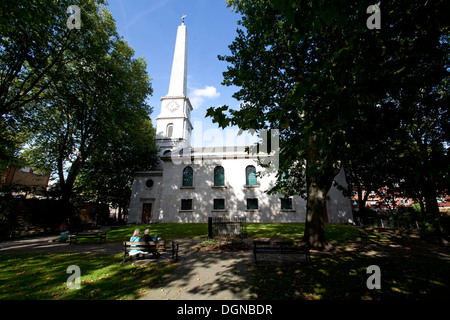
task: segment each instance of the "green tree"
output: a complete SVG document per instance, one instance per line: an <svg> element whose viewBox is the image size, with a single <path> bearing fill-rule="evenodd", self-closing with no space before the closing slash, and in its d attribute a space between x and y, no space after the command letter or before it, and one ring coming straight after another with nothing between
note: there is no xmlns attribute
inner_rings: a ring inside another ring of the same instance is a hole
<svg viewBox="0 0 450 320"><path fill-rule="evenodd" d="M232 54L219 58L230 64L224 75L224 84L241 88L233 96L242 103L239 110L231 110L227 107L210 108L207 114L222 126L236 125L243 129L257 129L276 128L280 130L280 146L281 152L278 185L273 191L306 194L307 208L304 241L317 248L327 247L322 218L326 195L343 163L347 162L354 154L364 154L364 142L371 133L365 130L356 135L353 129L356 125L366 129L378 120L368 117L382 114L392 108L393 100L392 95L406 87L413 91L418 89L417 76L427 79L438 71L441 77L445 70L442 64L436 63L433 71L425 68L415 69L418 63L425 65L430 60L437 61L443 57L446 48L440 42L446 26L445 3L411 1L393 1L381 7L384 21L379 31L368 29L366 25L368 5L353 1L340 4L330 1L273 0L250 1L246 0L228 0L229 6L242 15L237 37L229 47ZM425 42L425 34L434 34ZM426 55L429 50L433 50L433 56ZM229 117L223 114L229 110Z"/></svg>
<svg viewBox="0 0 450 320"><path fill-rule="evenodd" d="M128 207L131 195L131 190L134 173L138 171L150 170L154 167L158 160L157 155L157 149L155 137L155 130L149 118L144 114L129 114L130 118L123 124L122 128L118 128L113 134L108 137L108 141L98 148L88 160L86 164L82 169L77 179L75 186L81 198L87 201L94 201L97 203L107 203L119 209L119 220L121 217L121 213Z"/></svg>
<svg viewBox="0 0 450 320"><path fill-rule="evenodd" d="M373 148L364 161L359 163L357 170L361 172L361 167L368 164L372 167L372 177L366 176L365 181L380 181L384 187L390 186L385 194L411 198L421 204L422 217L423 221L439 220L440 215L436 197L448 192L449 179L448 172L449 160L448 143L450 139L448 116L450 111L448 86L450 65L449 27L442 12L449 10L449 4L439 1L404 4L399 0L387 5L387 25L393 25L386 34L381 36L382 44L391 57L385 64L397 64L399 71L393 73L393 78L399 80L386 88L387 97L380 102L382 109L390 109L384 120L376 122L373 134L376 139L367 138ZM353 155L351 162L358 158L358 155ZM381 131L376 129L380 126L384 127Z"/></svg>
<svg viewBox="0 0 450 320"><path fill-rule="evenodd" d="M67 28L66 22L69 16L66 10L74 2L67 0L57 1L49 0L26 0L22 1L3 1L0 5L0 63L1 67L0 88L0 115L7 114L14 110L18 110L30 102L39 99L40 95L49 85L49 79L45 76L65 59L64 54L73 44L80 31ZM83 1L83 13L87 14L96 8L94 1ZM104 1L100 0L96 2L104 5Z"/></svg>
<svg viewBox="0 0 450 320"><path fill-rule="evenodd" d="M344 190L346 195L357 197L359 209L358 217L362 218L366 222L367 211L365 207L371 192L376 193L378 197L383 198L385 197L388 186L398 185L403 177L398 169L398 152L394 148L400 139L395 137L399 137L399 129L401 121L401 115L395 104L391 103L385 103L382 108L369 110L366 114L364 121L356 121L349 129L349 136L362 136L365 140L359 141L359 148L349 148L344 165L346 174L346 178L348 185L348 189ZM386 202L392 199L386 199Z"/></svg>
<svg viewBox="0 0 450 320"><path fill-rule="evenodd" d="M28 120L32 125L33 136L25 153L30 163L43 169L56 173L63 202L69 203L73 195L74 184L81 170L91 156L98 150L105 150L104 145L127 125L132 126L126 121L133 121L137 115L145 117L152 111L144 100L152 91L144 59L133 59L134 51L117 34L114 21L110 13L103 7L99 7L90 15L83 11L83 22L77 42L65 54L68 61L49 73L50 84L42 94L41 100L29 105Z"/></svg>
<svg viewBox="0 0 450 320"><path fill-rule="evenodd" d="M64 53L71 48L78 36L80 30L68 29L66 23L68 16L66 9L74 2L67 0L58 1L48 0L26 0L22 1L1 1L0 6L0 168L12 164L19 165L20 161L18 158L21 148L25 143L23 126L18 125L23 119L24 107L30 103L39 100L43 92L49 86L50 82L48 75L50 71L55 69L65 58ZM96 7L93 1L83 1L83 9L87 13ZM97 3L104 3L101 0Z"/></svg>
<svg viewBox="0 0 450 320"><path fill-rule="evenodd" d="M407 98L413 101L403 104L409 108L404 112L409 115L404 119L400 127L404 138L397 144L395 150L398 152L402 179L399 183L399 191L403 196L414 199L420 205L422 222L432 226L434 230L440 231L439 222L441 215L438 204L437 198L449 193L450 178L449 174L450 164L449 142L450 138L450 129L448 118L450 113L448 85L448 79L444 79L441 85L431 88L425 85L415 94ZM406 99L404 94L400 99Z"/></svg>

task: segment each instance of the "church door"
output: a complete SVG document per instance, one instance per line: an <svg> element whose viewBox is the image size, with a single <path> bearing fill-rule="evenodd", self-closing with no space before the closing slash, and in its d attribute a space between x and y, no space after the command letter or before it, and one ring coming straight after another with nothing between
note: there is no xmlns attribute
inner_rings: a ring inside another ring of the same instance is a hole
<svg viewBox="0 0 450 320"><path fill-rule="evenodd" d="M151 219L152 209L152 203L145 203L143 204L142 215L142 223L150 223Z"/></svg>

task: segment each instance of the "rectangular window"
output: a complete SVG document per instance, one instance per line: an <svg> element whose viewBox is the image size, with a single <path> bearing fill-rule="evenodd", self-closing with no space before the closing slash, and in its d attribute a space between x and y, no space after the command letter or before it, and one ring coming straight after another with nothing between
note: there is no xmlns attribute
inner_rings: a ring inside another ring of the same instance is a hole
<svg viewBox="0 0 450 320"><path fill-rule="evenodd" d="M192 199L182 199L181 202L181 210L192 210Z"/></svg>
<svg viewBox="0 0 450 320"><path fill-rule="evenodd" d="M225 199L214 199L214 210L225 210Z"/></svg>
<svg viewBox="0 0 450 320"><path fill-rule="evenodd" d="M281 200L281 209L284 210L292 210L293 208L292 202L292 198L283 198L279 199Z"/></svg>
<svg viewBox="0 0 450 320"><path fill-rule="evenodd" d="M258 199L256 198L248 198L247 201L247 210L257 210L258 208Z"/></svg>

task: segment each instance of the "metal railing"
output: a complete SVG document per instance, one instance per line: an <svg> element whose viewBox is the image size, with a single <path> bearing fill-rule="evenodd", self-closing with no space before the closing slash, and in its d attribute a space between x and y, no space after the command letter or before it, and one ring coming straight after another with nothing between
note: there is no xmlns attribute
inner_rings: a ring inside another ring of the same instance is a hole
<svg viewBox="0 0 450 320"><path fill-rule="evenodd" d="M247 228L246 217L240 217L236 216L231 218L225 217L208 217L208 237L213 238L217 236L233 237L237 236L238 237L247 237Z"/></svg>

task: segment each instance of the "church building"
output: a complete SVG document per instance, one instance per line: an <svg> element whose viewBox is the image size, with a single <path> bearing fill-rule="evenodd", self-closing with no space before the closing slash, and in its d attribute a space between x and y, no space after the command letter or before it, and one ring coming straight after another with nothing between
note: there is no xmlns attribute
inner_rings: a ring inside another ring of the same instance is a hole
<svg viewBox="0 0 450 320"><path fill-rule="evenodd" d="M168 94L161 98L161 110L156 123L157 144L160 148L160 163L153 171L135 172L132 190L128 223L177 222L207 222L209 217L245 217L247 222L305 222L306 212L306 200L297 195L286 199L281 195L270 195L265 192L276 184L275 172L271 173L261 166L257 158L274 156L267 153L265 155L248 153L245 146L227 146L211 148L191 147L191 135L193 128L190 118L193 109L187 94L187 30L184 21L178 27ZM324 221L331 223L345 223L352 218L351 201L334 186L329 190ZM345 176L343 170L334 179L341 185L345 185Z"/></svg>

